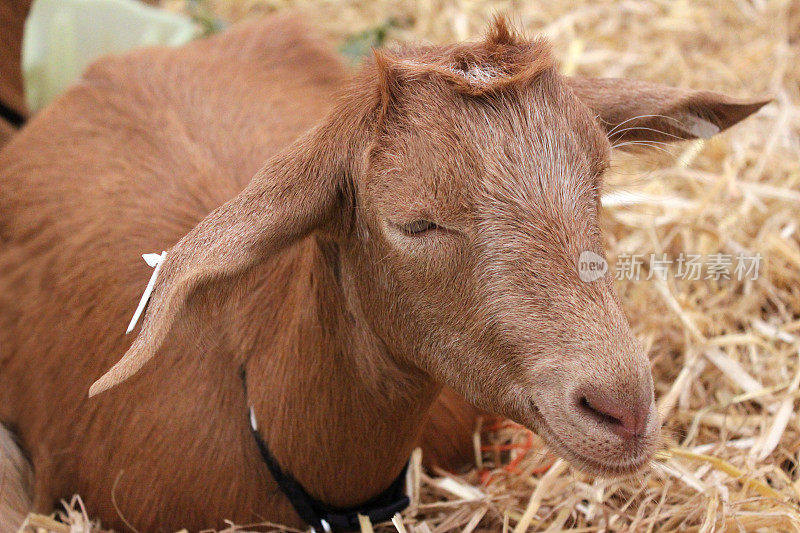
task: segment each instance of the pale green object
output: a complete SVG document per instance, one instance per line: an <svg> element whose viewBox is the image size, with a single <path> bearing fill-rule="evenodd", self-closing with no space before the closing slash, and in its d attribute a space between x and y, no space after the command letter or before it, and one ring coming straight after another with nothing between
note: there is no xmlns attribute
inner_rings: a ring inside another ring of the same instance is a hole
<svg viewBox="0 0 800 533"><path fill-rule="evenodd" d="M22 47L22 68L26 102L29 110L34 112L44 107L77 79L91 62L103 56L149 45L181 45L196 37L200 30L189 17L148 6L135 0L35 0L26 21Z"/></svg>

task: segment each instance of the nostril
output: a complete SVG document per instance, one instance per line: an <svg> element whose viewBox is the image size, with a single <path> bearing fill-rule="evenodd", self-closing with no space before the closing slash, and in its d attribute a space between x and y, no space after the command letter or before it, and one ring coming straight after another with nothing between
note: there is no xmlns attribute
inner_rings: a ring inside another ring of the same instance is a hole
<svg viewBox="0 0 800 533"><path fill-rule="evenodd" d="M603 424L614 425L624 425L621 419L607 412L602 411L593 405L586 396L582 396L579 403L582 410Z"/></svg>
<svg viewBox="0 0 800 533"><path fill-rule="evenodd" d="M645 433L650 414L650 405L632 406L610 400L601 394L587 393L579 396L578 407L583 414L593 419L613 432L622 437L627 439L641 435Z"/></svg>

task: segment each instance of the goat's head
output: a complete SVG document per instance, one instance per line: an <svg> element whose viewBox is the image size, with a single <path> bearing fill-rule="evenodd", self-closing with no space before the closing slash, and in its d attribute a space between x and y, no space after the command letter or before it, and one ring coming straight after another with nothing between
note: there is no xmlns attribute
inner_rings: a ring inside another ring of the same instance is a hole
<svg viewBox="0 0 800 533"><path fill-rule="evenodd" d="M156 352L188 298L199 287L234 277L270 254L320 228L339 242L341 269L349 305L357 307L392 357L456 389L472 402L536 429L554 449L588 470L610 474L633 471L650 459L660 432L648 359L632 334L615 293L611 273L583 282L577 266L583 251L603 256L598 220L600 184L611 142L633 144L708 136L735 123L757 110L764 102L744 102L711 93L680 90L639 82L564 78L554 70L547 43L518 38L499 19L483 42L446 47L409 48L383 54L364 68L330 120L271 161L245 191L207 217L169 252L141 333L125 357L91 389L98 393L136 371Z"/></svg>

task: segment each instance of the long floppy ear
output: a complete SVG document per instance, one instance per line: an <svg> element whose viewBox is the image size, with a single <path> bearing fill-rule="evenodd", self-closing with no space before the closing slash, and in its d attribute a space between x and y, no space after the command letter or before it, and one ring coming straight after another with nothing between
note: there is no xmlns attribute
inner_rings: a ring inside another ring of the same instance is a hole
<svg viewBox="0 0 800 533"><path fill-rule="evenodd" d="M647 82L610 78L564 78L579 99L592 110L614 146L633 146L650 142L670 142L687 139L708 138L748 117L770 101L769 99L747 100L737 99L714 92L682 89Z"/></svg>
<svg viewBox="0 0 800 533"><path fill-rule="evenodd" d="M329 124L316 128L270 161L239 195L213 211L168 251L152 294L140 333L122 359L92 385L88 395L93 396L123 381L138 371L159 349L190 296L200 287L239 275L277 251L297 241L336 215L347 164L346 147L341 134Z"/></svg>

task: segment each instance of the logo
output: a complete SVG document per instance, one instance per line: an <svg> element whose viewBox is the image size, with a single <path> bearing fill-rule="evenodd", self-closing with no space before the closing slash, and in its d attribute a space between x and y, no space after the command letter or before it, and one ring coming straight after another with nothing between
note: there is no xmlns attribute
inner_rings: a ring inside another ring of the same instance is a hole
<svg viewBox="0 0 800 533"><path fill-rule="evenodd" d="M586 250L581 253L578 260L578 271L580 279L584 282L589 283L597 280L603 277L608 271L608 264L605 258L594 252Z"/></svg>

